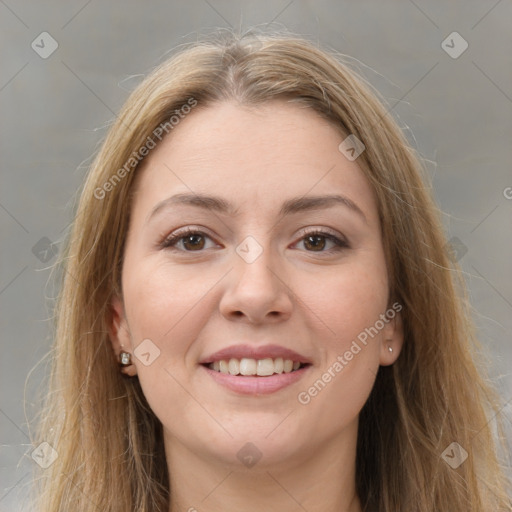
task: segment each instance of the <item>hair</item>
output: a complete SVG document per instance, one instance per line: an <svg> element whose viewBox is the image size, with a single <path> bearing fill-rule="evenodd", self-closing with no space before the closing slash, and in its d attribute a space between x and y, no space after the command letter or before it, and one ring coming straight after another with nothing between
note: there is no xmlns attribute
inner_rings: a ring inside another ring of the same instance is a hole
<svg viewBox="0 0 512 512"><path fill-rule="evenodd" d="M170 501L169 478L163 447L162 425L148 405L137 379L121 375L109 338L112 297L121 295L121 272L135 179L144 160L139 153L156 131L186 105L196 101L199 109L222 101L234 101L243 106L257 106L273 100L287 101L312 109L339 130L342 137L353 134L366 145L357 162L376 195L390 282L390 296L401 304L405 345L393 366L380 367L371 393L360 414L356 462L356 486L364 512L431 512L443 510L482 512L512 510L504 464L497 456L497 446L506 439L499 419L500 399L482 365L482 349L474 333L463 278L449 250L418 152L411 146L376 91L351 68L345 56L297 36L282 33L241 35L219 30L212 36L184 46L149 74L130 95L96 155L81 191L74 220L58 263L61 273L48 397L38 433L38 441L48 441L59 455L39 480L38 511L53 512L68 510L123 512L168 512ZM468 459L454 470L440 455L454 441L468 452Z"/></svg>

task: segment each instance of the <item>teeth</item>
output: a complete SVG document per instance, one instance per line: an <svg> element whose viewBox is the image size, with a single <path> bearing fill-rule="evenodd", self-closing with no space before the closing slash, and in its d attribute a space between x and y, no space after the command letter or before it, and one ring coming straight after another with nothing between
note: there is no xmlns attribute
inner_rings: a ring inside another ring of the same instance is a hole
<svg viewBox="0 0 512 512"><path fill-rule="evenodd" d="M273 374L274 372L274 362L271 358L267 358L267 359L258 360L257 363L257 375L262 376L268 376Z"/></svg>
<svg viewBox="0 0 512 512"><path fill-rule="evenodd" d="M229 360L228 367L229 373L232 375L238 375L240 372L240 361L236 359L233 358Z"/></svg>
<svg viewBox="0 0 512 512"><path fill-rule="evenodd" d="M240 368L239 373L243 375L256 375L257 371L257 364L256 360L252 359L244 358L240 360L239 370Z"/></svg>
<svg viewBox="0 0 512 512"><path fill-rule="evenodd" d="M274 374L287 373L298 370L302 366L300 362L279 357L275 359L267 358L258 360L249 358L243 358L239 360L234 358L227 360L216 361L210 364L209 368L215 371L226 374L237 375L252 376L256 375L261 376L270 376Z"/></svg>

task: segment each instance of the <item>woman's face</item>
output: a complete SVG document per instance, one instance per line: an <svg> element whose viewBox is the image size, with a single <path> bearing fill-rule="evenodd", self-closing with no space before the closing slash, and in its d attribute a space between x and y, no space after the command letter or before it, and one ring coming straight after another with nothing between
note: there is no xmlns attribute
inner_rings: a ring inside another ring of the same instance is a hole
<svg viewBox="0 0 512 512"><path fill-rule="evenodd" d="M113 343L115 349L132 351L137 374L150 406L164 427L167 449L186 450L200 458L238 464L295 463L337 443L355 443L358 415L369 395L379 366L393 363L400 350L401 337L397 311L389 302L387 273L375 197L357 163L346 158L338 148L344 137L311 109L277 100L251 110L228 101L191 112L149 156L138 180L126 245L122 277L123 297L114 303Z"/></svg>

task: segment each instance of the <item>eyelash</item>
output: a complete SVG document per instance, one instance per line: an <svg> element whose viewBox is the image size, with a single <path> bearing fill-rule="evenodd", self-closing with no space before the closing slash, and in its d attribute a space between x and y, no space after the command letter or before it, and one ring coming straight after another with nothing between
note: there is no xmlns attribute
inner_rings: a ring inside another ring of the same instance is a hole
<svg viewBox="0 0 512 512"><path fill-rule="evenodd" d="M183 252L193 253L194 252L203 252L203 250L193 251L182 250L175 247L176 243L182 240L188 236L198 235L212 239L209 235L198 229L187 227L165 238L159 245L160 249L165 249ZM341 238L330 232L316 229L311 231L305 230L301 230L299 242L304 240L307 236L321 236L334 243L335 247L325 251L307 251L305 252L318 253L324 253L337 252L351 247L346 240Z"/></svg>

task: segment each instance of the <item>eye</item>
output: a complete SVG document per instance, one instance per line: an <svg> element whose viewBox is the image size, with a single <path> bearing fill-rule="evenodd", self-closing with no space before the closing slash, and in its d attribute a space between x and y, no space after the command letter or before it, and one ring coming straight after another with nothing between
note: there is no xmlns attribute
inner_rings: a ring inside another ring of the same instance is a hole
<svg viewBox="0 0 512 512"><path fill-rule="evenodd" d="M304 248L309 252L330 252L339 251L350 247L347 241L330 232L319 230L314 230L309 232L302 232L302 237L298 244L302 243Z"/></svg>
<svg viewBox="0 0 512 512"><path fill-rule="evenodd" d="M206 234L198 229L187 228L178 231L165 238L160 245L161 249L168 248L166 249L178 250L186 252L198 252L204 249L208 249L207 244L207 240L214 241Z"/></svg>

